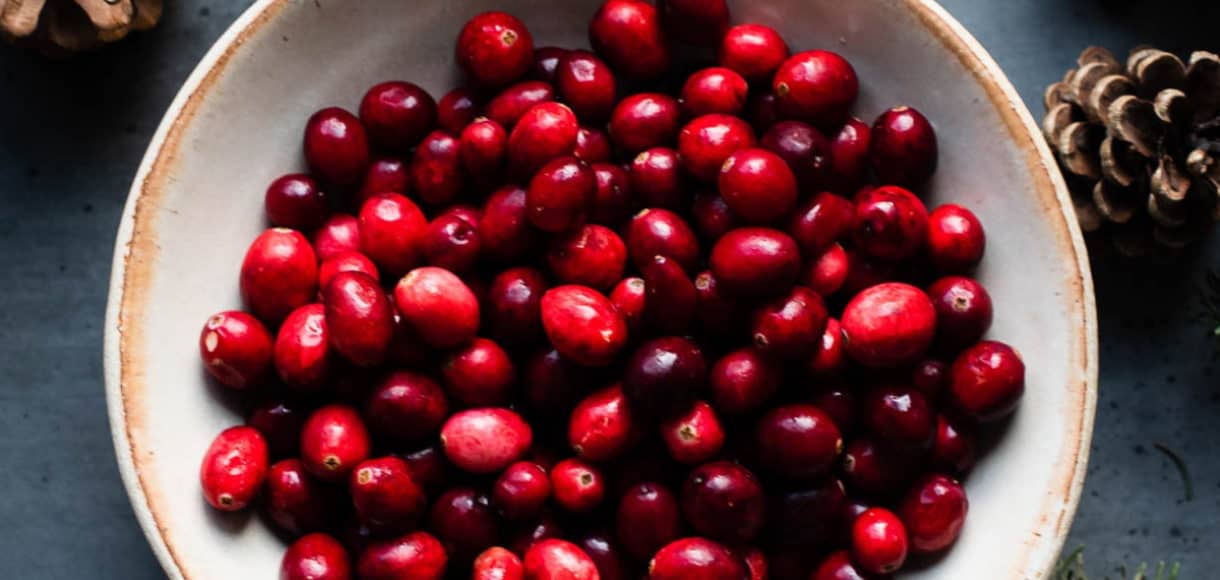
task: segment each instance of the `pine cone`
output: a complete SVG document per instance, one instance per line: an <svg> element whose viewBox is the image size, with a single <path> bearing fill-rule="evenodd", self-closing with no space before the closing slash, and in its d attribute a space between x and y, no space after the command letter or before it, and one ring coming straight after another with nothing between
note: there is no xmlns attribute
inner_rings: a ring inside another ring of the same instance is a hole
<svg viewBox="0 0 1220 580"><path fill-rule="evenodd" d="M0 0L0 33L18 43L34 45L47 54L68 54L93 48L125 37L129 31L149 29L156 24L162 12L162 0Z"/></svg>
<svg viewBox="0 0 1220 580"><path fill-rule="evenodd" d="M1121 252L1131 256L1177 251L1206 234L1220 219L1220 57L1210 52L1193 52L1187 65L1174 54L1143 46L1131 51L1125 66L1103 47L1089 47L1079 56L1078 67L1045 90L1043 130L1060 163L1071 190L1078 219L1083 230L1108 234Z"/></svg>

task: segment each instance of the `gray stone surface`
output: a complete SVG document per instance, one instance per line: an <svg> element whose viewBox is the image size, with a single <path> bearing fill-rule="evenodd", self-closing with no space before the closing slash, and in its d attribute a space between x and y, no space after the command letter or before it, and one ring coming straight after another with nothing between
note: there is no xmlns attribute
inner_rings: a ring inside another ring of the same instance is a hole
<svg viewBox="0 0 1220 580"><path fill-rule="evenodd" d="M5 282L0 324L0 454L10 462L0 473L0 561L5 563L0 577L17 579L156 578L163 576L140 534L119 481L106 420L100 358L103 312L114 232L129 183L152 132L178 86L210 44L249 2L245 0L167 1L165 21L158 29L101 52L54 63L22 51L0 46L0 226L0 268ZM1069 545L1087 544L1092 570L1106 573L1119 563L1162 558L1183 561L1185 578L1207 578L1220 564L1220 553L1209 536L1220 513L1220 460L1212 451L1220 436L1220 392L1215 351L1206 341L1206 328L1193 318L1195 288L1207 267L1220 265L1220 245L1214 236L1210 243L1173 264L1135 266L1095 247L1094 258L1102 343L1102 388L1089 479ZM945 4L993 53L1037 116L1043 86L1061 75L1084 44L1100 43L1120 52L1142 42L1177 50L1220 49L1220 4L1188 0L1101 2L1093 0L945 0ZM1160 442L1184 455L1194 476L1195 498L1184 503L1182 483L1169 461L1153 447Z"/></svg>

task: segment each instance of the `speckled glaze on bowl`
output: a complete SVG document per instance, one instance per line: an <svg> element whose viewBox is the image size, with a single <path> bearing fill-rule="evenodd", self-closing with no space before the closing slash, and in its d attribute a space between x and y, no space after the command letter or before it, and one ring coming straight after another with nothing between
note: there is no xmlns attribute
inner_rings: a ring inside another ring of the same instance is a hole
<svg viewBox="0 0 1220 580"><path fill-rule="evenodd" d="M218 430L241 421L209 387L197 358L196 335L207 315L239 304L236 275L246 246L263 227L262 188L277 175L301 167L300 135L311 111L332 104L354 109L366 86L389 78L412 79L438 95L456 82L451 45L463 20L481 11L498 7L515 13L531 27L540 45L586 46L586 26L596 0L360 0L259 0L232 25L187 80L159 127L135 178L117 236L105 335L105 371L110 418L120 469L135 511L158 558L171 577L196 579L275 578L284 546L257 518L218 515L204 504L196 482L200 456ZM940 561L906 578L1040 579L1053 567L1072 519L1085 473L1096 398L1096 328L1090 273L1066 189L1030 115L998 67L972 37L937 4L924 0L737 0L733 19L774 25L796 49L829 48L845 54L859 70L863 87L856 113L867 120L886 107L902 103L918 106L937 125L942 151L932 202L955 201L975 209L989 231L988 255L980 274L997 305L993 334L1019 347L1028 364L1028 390L1019 413L967 482L972 508L960 543Z"/></svg>

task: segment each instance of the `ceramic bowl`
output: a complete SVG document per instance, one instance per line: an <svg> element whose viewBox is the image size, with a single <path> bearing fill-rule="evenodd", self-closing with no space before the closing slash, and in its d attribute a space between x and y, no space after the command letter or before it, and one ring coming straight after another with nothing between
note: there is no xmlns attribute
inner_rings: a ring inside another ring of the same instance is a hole
<svg viewBox="0 0 1220 580"><path fill-rule="evenodd" d="M262 190L276 175L303 168L300 142L304 123L313 110L333 103L354 110L365 88L383 79L411 79L438 96L457 82L452 43L466 18L492 8L513 11L529 25L540 45L587 46L586 27L596 0L307 0L259 0L221 37L185 83L157 131L136 176L118 232L105 337L105 369L110 418L120 469L135 511L157 557L171 577L196 579L275 578L284 544L256 518L219 515L203 503L197 477L201 455L217 432L242 420L206 381L195 349L199 328L212 312L240 306L236 277L246 246L263 227ZM867 120L896 103L920 108L937 126L942 156L929 203L959 202L976 211L988 229L988 254L979 274L997 304L993 335L1017 346L1028 364L1027 393L1019 411L967 482L972 509L959 543L944 558L907 578L1039 579L1054 565L1068 530L1083 482L1094 413L1097 359L1091 278L1066 189L1031 117L998 67L978 43L938 5L924 0L736 0L733 19L775 26L795 49L830 48L848 56L863 80L857 115Z"/></svg>

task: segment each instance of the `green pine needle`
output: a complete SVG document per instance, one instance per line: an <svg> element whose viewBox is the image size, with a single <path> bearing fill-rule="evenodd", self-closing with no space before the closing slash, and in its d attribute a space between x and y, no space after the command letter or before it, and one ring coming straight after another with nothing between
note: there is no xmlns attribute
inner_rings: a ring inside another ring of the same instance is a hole
<svg viewBox="0 0 1220 580"><path fill-rule="evenodd" d="M1124 564L1116 569L1119 575L1115 577L1106 576L1098 580L1178 580L1181 565L1177 562L1170 564L1160 560L1155 567L1155 576L1150 572L1148 563L1142 563L1137 566L1132 576ZM1085 569L1084 556L1084 547L1080 546L1071 552L1059 562L1052 575L1051 580L1091 580Z"/></svg>

